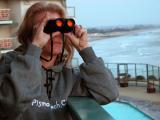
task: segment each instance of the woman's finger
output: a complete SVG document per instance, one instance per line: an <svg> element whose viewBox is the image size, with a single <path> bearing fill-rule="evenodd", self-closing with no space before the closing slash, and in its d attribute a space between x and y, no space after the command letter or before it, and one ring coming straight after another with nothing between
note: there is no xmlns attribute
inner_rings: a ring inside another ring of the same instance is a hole
<svg viewBox="0 0 160 120"><path fill-rule="evenodd" d="M42 32L46 24L49 19L46 14L45 16L40 24L39 28L40 26L40 30L42 30Z"/></svg>
<svg viewBox="0 0 160 120"><path fill-rule="evenodd" d="M82 29L81 38L83 39L87 39L87 30L86 29Z"/></svg>
<svg viewBox="0 0 160 120"><path fill-rule="evenodd" d="M79 33L82 28L81 26L77 25L75 25L75 34L78 38L79 37Z"/></svg>
<svg viewBox="0 0 160 120"><path fill-rule="evenodd" d="M65 35L71 42L74 46L77 46L79 43L79 41L75 35L71 33L65 33Z"/></svg>

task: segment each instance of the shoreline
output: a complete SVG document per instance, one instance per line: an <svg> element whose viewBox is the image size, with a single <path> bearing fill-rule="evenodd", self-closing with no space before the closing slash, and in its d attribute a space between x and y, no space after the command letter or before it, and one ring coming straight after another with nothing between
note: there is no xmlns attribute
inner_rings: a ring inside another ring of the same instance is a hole
<svg viewBox="0 0 160 120"><path fill-rule="evenodd" d="M129 35L138 34L138 33L147 31L159 29L160 28L151 28L149 29L145 29L137 30L123 31L115 32L101 33L88 33L88 40L89 42L93 41L106 39L116 37L125 36Z"/></svg>

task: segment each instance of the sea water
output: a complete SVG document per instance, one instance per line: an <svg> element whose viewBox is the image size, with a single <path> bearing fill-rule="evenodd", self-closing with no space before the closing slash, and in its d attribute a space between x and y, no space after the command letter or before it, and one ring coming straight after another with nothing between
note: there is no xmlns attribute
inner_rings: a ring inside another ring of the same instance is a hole
<svg viewBox="0 0 160 120"><path fill-rule="evenodd" d="M98 57L102 57L105 63L140 63L149 64L153 65L160 66L160 29L151 29L153 30L148 30L141 32L118 37L109 38L101 40L91 41L89 43L92 47ZM83 62L83 61L77 52L75 52L74 57L79 59L79 64Z"/></svg>

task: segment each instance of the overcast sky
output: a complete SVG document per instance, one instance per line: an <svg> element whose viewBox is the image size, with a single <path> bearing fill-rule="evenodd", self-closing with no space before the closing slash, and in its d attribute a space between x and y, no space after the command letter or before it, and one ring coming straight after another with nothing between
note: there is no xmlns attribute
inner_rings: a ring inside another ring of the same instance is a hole
<svg viewBox="0 0 160 120"><path fill-rule="evenodd" d="M160 0L67 0L67 6L75 6L76 12L76 21L80 24L87 27L103 26L107 26L126 25L145 24L159 24L160 26Z"/></svg>

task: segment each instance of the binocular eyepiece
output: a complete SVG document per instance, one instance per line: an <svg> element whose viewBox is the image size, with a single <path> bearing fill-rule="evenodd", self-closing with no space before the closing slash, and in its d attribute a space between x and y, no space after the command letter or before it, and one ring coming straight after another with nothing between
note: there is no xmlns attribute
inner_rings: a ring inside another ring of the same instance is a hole
<svg viewBox="0 0 160 120"><path fill-rule="evenodd" d="M58 18L54 20L49 20L44 28L44 33L51 34L51 33L59 31L59 32L63 33L74 32L75 23L74 19L70 18Z"/></svg>

